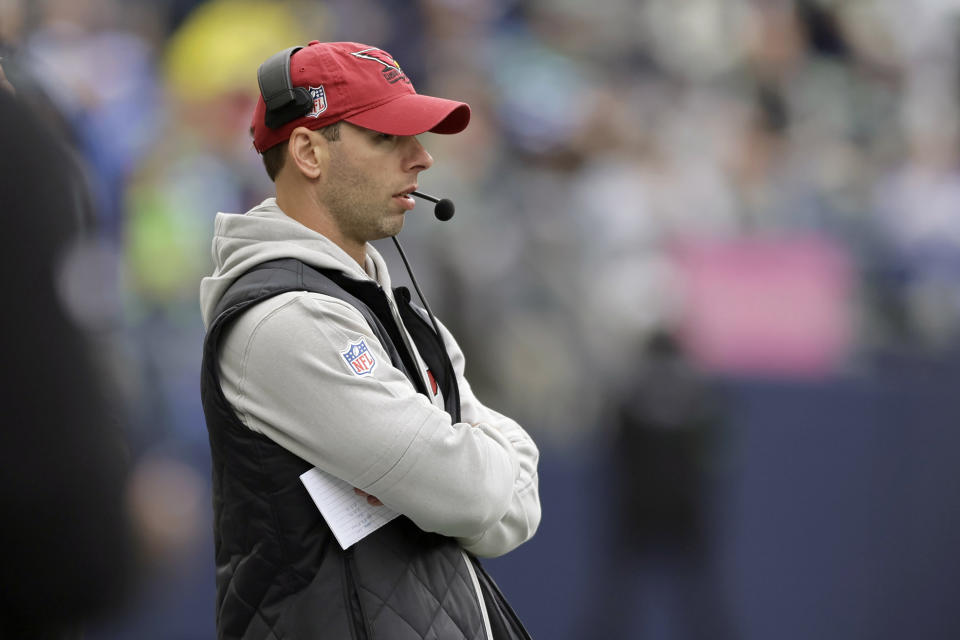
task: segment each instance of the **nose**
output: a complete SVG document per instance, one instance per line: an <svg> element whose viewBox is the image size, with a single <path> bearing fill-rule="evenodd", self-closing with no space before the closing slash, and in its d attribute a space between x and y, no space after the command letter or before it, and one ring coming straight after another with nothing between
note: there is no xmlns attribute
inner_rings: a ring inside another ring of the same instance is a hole
<svg viewBox="0 0 960 640"><path fill-rule="evenodd" d="M419 172L430 168L434 161L432 157L415 136L408 137L408 148L405 156L406 168L407 172Z"/></svg>

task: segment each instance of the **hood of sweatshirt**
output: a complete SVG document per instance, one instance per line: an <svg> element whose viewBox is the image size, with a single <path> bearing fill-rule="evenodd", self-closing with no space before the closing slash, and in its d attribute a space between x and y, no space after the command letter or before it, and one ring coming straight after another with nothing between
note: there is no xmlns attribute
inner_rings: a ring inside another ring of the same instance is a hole
<svg viewBox="0 0 960 640"><path fill-rule="evenodd" d="M247 271L260 263L281 258L293 258L314 267L336 269L355 279L375 280L389 293L391 289L387 268L382 258L371 244L366 246L366 263L363 268L342 249L329 239L286 215L277 205L275 198L268 198L245 214L217 213L212 248L214 274L202 279L200 289L200 303L204 324L207 328L213 320L213 313L220 299L232 283Z"/></svg>

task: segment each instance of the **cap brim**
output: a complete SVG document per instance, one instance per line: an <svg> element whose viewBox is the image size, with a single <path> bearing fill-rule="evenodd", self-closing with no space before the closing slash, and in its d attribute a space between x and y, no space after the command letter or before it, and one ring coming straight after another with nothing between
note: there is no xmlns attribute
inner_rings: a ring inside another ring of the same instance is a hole
<svg viewBox="0 0 960 640"><path fill-rule="evenodd" d="M470 107L465 103L419 94L406 94L384 104L343 119L352 124L383 133L394 135L418 135L427 131L443 134L455 134L465 129L470 119Z"/></svg>

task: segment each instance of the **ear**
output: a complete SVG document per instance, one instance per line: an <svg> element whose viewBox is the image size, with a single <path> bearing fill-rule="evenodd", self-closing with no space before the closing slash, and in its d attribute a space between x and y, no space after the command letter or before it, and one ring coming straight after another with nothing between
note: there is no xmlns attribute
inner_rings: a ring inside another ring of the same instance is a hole
<svg viewBox="0 0 960 640"><path fill-rule="evenodd" d="M315 179L320 177L325 170L327 155L328 157L327 141L322 135L305 127L301 126L294 129L288 141L288 153L293 163L301 174L308 179Z"/></svg>

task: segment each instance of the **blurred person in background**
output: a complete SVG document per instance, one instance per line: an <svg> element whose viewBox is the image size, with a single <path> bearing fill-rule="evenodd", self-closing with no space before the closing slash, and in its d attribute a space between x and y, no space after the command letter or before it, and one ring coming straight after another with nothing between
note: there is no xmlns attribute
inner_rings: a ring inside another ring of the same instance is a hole
<svg viewBox="0 0 960 640"><path fill-rule="evenodd" d="M91 337L78 320L70 302L85 287L98 287L100 283L78 282L71 257L88 231L79 215L90 199L73 157L64 144L28 105L15 98L5 81L0 94L0 164L0 201L7 232L2 253L11 305L3 317L3 360L7 374L2 393L5 423L0 433L0 547L4 555L0 567L0 638L78 638L84 626L114 609L127 599L134 577L134 544L125 503L129 463L121 428L122 412L117 392L92 349Z"/></svg>
<svg viewBox="0 0 960 640"><path fill-rule="evenodd" d="M452 335L412 302L406 288L392 289L385 261L368 242L397 235L413 205L418 175L434 162L415 136L428 131L453 135L467 127L471 109L464 103L416 94L407 75L387 52L364 44L315 42L273 55L259 71L262 93L252 123L253 139L278 193L243 215L218 213L213 248L216 272L201 283L201 300L206 332L201 392L213 456L218 633L221 638L306 638L320 633L339 638L528 638L526 631L476 556L502 556L530 538L538 527L540 516L536 444L517 423L480 403L464 376L464 356ZM314 466L350 484L373 506L388 506L402 515L343 551L299 479Z"/></svg>
<svg viewBox="0 0 960 640"><path fill-rule="evenodd" d="M88 179L97 213L96 233L113 248L122 241L124 191L130 173L155 142L163 103L153 59L154 52L148 39L131 26L142 3L123 3L118 0L44 0L24 9L32 29L23 34L20 56L30 68L38 89L48 98L68 126L73 143L89 165Z"/></svg>
<svg viewBox="0 0 960 640"><path fill-rule="evenodd" d="M711 480L709 469L716 456L723 416L716 388L696 367L673 330L665 328L653 332L640 351L632 369L619 386L611 411L611 521L609 544L603 545L594 569L596 583L586 625L600 632L595 635L605 638L669 638L689 640L736 638L719 573L716 568L714 532L709 516Z"/></svg>

